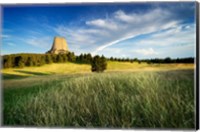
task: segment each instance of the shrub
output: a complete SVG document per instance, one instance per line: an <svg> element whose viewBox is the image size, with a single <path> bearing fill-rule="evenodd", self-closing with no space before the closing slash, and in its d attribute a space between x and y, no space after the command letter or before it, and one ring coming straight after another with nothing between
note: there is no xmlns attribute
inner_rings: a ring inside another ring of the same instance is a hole
<svg viewBox="0 0 200 132"><path fill-rule="evenodd" d="M98 56L95 56L92 60L91 64L92 68L92 70L91 68L92 72L103 72L107 67L107 62L105 57L103 56L101 56L101 57L97 55Z"/></svg>

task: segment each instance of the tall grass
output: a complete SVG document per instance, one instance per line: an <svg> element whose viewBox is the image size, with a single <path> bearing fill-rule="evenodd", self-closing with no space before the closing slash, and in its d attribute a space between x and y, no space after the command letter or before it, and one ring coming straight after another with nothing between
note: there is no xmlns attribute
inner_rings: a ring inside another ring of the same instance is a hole
<svg viewBox="0 0 200 132"><path fill-rule="evenodd" d="M17 89L4 89L4 104L3 115L4 125L17 125L40 126L63 127L98 127L147 128L194 128L194 84L193 71L169 71L167 72L141 72L125 73L121 72L117 73L111 73L91 74L87 76L81 76L60 81L50 82L33 87Z"/></svg>

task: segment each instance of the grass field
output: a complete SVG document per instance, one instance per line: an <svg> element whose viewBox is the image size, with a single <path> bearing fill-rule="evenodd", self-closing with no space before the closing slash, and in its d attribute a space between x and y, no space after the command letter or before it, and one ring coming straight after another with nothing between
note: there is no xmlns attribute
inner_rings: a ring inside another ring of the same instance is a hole
<svg viewBox="0 0 200 132"><path fill-rule="evenodd" d="M5 69L2 71L3 75L3 100L3 124L7 126L13 125L24 126L40 126L63 127L93 127L148 128L194 128L194 64L168 64L156 65L143 63L141 64L134 63L108 62L108 70L104 73L90 73L90 65L82 65L69 63L63 64L53 64L40 67L17 69Z"/></svg>
<svg viewBox="0 0 200 132"><path fill-rule="evenodd" d="M86 73L91 73L91 66L86 64L66 63L53 63L55 64L46 65L39 67L30 67L18 68L4 69L0 71L4 74L4 79L9 79L24 78L32 76L45 75L63 74ZM107 72L114 71L149 71L168 70L177 70L190 69L194 69L194 64L154 64L140 63L142 64L137 63L123 62L112 61L108 61L107 70L106 69Z"/></svg>

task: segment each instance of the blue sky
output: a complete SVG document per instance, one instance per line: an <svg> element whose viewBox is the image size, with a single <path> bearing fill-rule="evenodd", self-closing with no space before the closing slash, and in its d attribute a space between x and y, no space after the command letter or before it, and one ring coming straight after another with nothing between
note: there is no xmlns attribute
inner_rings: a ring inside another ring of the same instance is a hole
<svg viewBox="0 0 200 132"><path fill-rule="evenodd" d="M161 3L156 2L152 3L147 3L143 3L105 4L83 4L42 5L25 5L17 6L15 5L3 6L2 27L2 45L1 54L24 53L44 53L50 49L52 45L54 36L61 36L66 38L68 44L69 50L74 52L78 55L81 53L90 53L93 55L99 54L108 57L143 58L161 58L170 57L175 58L180 57L194 57L195 55L195 8L195 2Z"/></svg>

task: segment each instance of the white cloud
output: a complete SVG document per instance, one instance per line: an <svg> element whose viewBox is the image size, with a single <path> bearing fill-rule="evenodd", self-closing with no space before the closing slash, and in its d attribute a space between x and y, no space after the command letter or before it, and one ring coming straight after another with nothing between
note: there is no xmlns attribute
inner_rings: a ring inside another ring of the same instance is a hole
<svg viewBox="0 0 200 132"><path fill-rule="evenodd" d="M194 25L182 25L180 19L172 17L175 13L166 9L162 9L158 7L159 8L152 9L145 12L131 12L127 13L122 10L119 10L111 14L105 18L101 18L90 20L85 20L85 25L74 26L69 26L61 24L54 27L48 27L48 31L50 29L56 32L57 34L66 38L69 46L69 49L77 54L83 53L92 52L93 55L101 53L101 54L105 54L104 51L106 52L109 47L129 39L131 39L140 35L147 35L151 38L143 39L136 42L138 43L133 43L132 49L126 49L133 51L135 47L135 53L146 55L157 55L162 53L160 51L156 53L155 48L157 51L157 47L161 47L179 45L194 44ZM33 45L36 45L36 40L31 40L33 41L28 42ZM153 34L154 35L148 35Z"/></svg>
<svg viewBox="0 0 200 132"><path fill-rule="evenodd" d="M126 37L116 40L113 41L104 45L100 46L97 48L96 49L96 50L92 52L92 55L98 54L96 53L104 49L117 43L130 38L135 37L133 36L126 36Z"/></svg>
<svg viewBox="0 0 200 132"><path fill-rule="evenodd" d="M189 45L195 45L195 25L193 24L181 24L176 27L171 28L166 31L160 32L152 35L151 34L149 38L138 41L136 45L149 46L157 46L161 47L172 46ZM191 28L188 28L189 27Z"/></svg>
<svg viewBox="0 0 200 132"><path fill-rule="evenodd" d="M146 55L157 55L158 54L154 49L150 48L146 49L140 49L132 50L135 52L139 54Z"/></svg>
<svg viewBox="0 0 200 132"><path fill-rule="evenodd" d="M128 14L121 10L114 12L111 16L104 19L100 18L84 22L86 23L87 29L83 26L75 27L68 27L64 25L58 25L58 26L54 28L54 31L60 35L66 37L67 40L69 44L69 48L71 45L72 49L72 50L77 51L77 49L73 49L73 47L77 47L78 44L79 46L81 51L79 52L83 52L83 49L89 48L88 52L92 52L94 56L96 54L108 47L120 42L137 36L137 35L146 34L158 31L165 29L176 27L179 23L179 20L172 19L171 16L173 13L166 10L162 9L158 8L152 10L146 12L138 13L130 13Z"/></svg>
<svg viewBox="0 0 200 132"><path fill-rule="evenodd" d="M107 29L113 30L117 30L119 28L117 26L114 22L110 20L96 19L97 20L87 21L86 20L86 25L94 26Z"/></svg>
<svg viewBox="0 0 200 132"><path fill-rule="evenodd" d="M103 35L100 30L90 29L89 30L80 28L76 29L78 28L68 28L62 25L60 25L55 28L53 28L55 32L61 36L65 37L70 47L71 46L77 46L75 47L79 46L84 48L85 47L93 45L98 40L97 37L95 37L96 34Z"/></svg>
<svg viewBox="0 0 200 132"><path fill-rule="evenodd" d="M6 43L10 46L16 46L16 44L12 43Z"/></svg>
<svg viewBox="0 0 200 132"><path fill-rule="evenodd" d="M122 54L126 54L128 57L132 58L136 57L137 58L163 58L168 57L168 56L173 58L180 57L188 57L195 56L195 43L196 45L195 38L195 25L193 24L179 24L177 27L173 27L166 30L147 35L147 37L141 38L134 41L132 41L132 39L129 41L119 43L115 46L108 47L98 53L104 54L109 57L113 56L114 57L118 57L118 56L122 57ZM120 49L120 53L116 53L115 51L116 49Z"/></svg>
<svg viewBox="0 0 200 132"><path fill-rule="evenodd" d="M126 14L121 10L117 10L119 11L115 12L115 18L116 18L123 21L127 22L131 22L137 19L134 19L134 18L133 14L132 16Z"/></svg>
<svg viewBox="0 0 200 132"><path fill-rule="evenodd" d="M4 39L10 38L12 36L4 34L3 34L0 36Z"/></svg>
<svg viewBox="0 0 200 132"><path fill-rule="evenodd" d="M24 39L19 39L25 43L29 44L35 47L49 49L53 41L53 38L46 36L42 37L39 38L37 37L32 37Z"/></svg>
<svg viewBox="0 0 200 132"><path fill-rule="evenodd" d="M171 17L171 12L168 12L170 11L164 9L156 8L157 9L150 10L144 13L145 12L133 13L128 14L121 10L119 10L114 13L114 17L119 20L129 23L134 24L140 24L146 22L156 22L165 20L169 18L170 15Z"/></svg>
<svg viewBox="0 0 200 132"><path fill-rule="evenodd" d="M137 36L137 35L146 34L157 31L170 28L175 27L178 25L179 21L177 20L171 20L170 17L171 14L168 11L159 9L155 9L146 13L140 14L142 13L137 14L135 13L131 14L127 14L121 10L118 11L114 13L114 18L112 18L118 26L119 28L118 32L114 33L111 41L104 44L96 48L96 50L92 53L94 54L108 47L120 42ZM119 21L124 21L128 23L122 23Z"/></svg>

